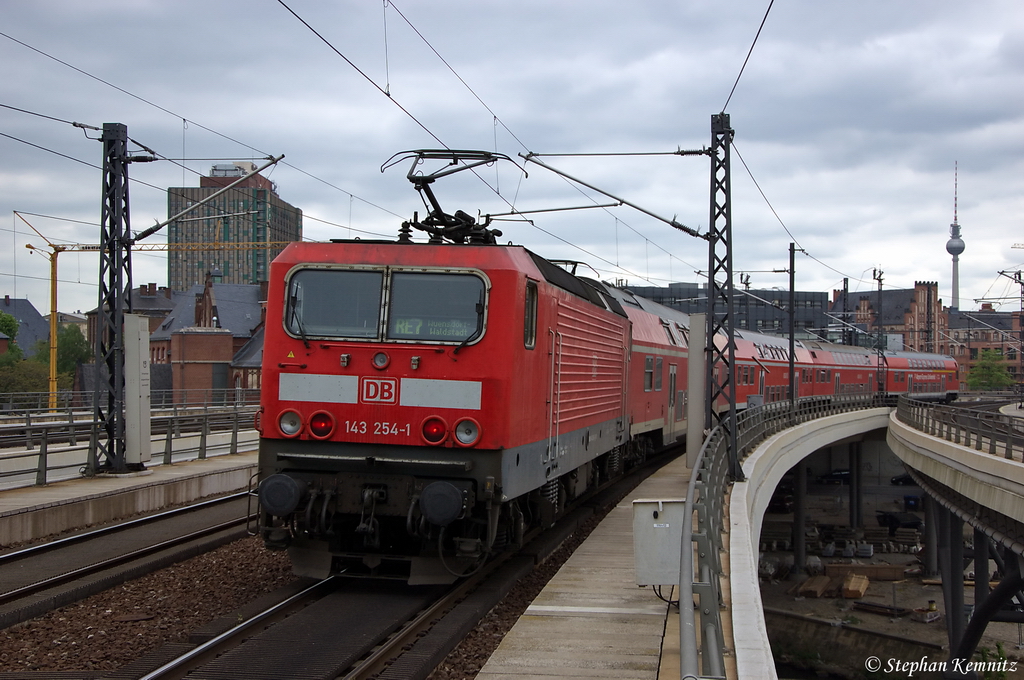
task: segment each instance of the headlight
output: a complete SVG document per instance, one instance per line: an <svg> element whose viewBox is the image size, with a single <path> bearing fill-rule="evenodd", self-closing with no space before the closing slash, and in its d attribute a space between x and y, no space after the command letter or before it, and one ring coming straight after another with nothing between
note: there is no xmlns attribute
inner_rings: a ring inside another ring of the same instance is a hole
<svg viewBox="0 0 1024 680"><path fill-rule="evenodd" d="M454 430L455 437L458 443L463 446L473 446L479 441L480 433L480 426L474 419L466 418L456 423Z"/></svg>
<svg viewBox="0 0 1024 680"><path fill-rule="evenodd" d="M302 427L302 421L300 416L294 411L286 411L279 417L279 428L284 436L292 437L296 436L300 431Z"/></svg>

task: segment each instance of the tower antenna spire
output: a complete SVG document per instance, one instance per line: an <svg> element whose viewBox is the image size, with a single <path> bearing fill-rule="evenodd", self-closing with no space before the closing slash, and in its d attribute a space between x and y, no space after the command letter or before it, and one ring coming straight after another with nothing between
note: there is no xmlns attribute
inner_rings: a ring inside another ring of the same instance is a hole
<svg viewBox="0 0 1024 680"><path fill-rule="evenodd" d="M946 247L947 252L952 256L952 295L951 306L954 310L959 308L959 255L965 251L965 244L961 237L961 232L957 216L958 186L958 162L955 161L954 190L954 220L950 227L950 238L947 242Z"/></svg>

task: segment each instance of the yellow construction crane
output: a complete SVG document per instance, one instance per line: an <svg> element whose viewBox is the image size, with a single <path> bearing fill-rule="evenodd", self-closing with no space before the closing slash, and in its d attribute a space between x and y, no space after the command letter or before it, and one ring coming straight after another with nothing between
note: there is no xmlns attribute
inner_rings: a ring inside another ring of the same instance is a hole
<svg viewBox="0 0 1024 680"><path fill-rule="evenodd" d="M57 394L56 382L57 332L57 264L58 255L63 252L99 252L103 246L95 244L55 244L44 236L20 214L15 210L16 215L46 242L50 249L49 253L28 243L25 247L39 253L50 260L50 290L49 395L48 406L51 411L56 410ZM213 243L153 244L134 244L131 250L140 252L222 250L252 250L282 248L292 243L291 241L251 242L224 242L218 241Z"/></svg>

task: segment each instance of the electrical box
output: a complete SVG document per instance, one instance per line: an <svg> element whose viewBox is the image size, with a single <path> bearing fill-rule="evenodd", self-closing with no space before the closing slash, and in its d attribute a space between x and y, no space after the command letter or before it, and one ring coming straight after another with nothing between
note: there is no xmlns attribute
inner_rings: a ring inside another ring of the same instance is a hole
<svg viewBox="0 0 1024 680"><path fill-rule="evenodd" d="M140 315L125 314L123 327L125 375L124 410L125 420L125 461L130 464L141 464L151 461L151 400L149 338L148 318Z"/></svg>
<svg viewBox="0 0 1024 680"><path fill-rule="evenodd" d="M679 583L680 551L686 499L672 499L658 500L638 499L633 501L633 525L635 576L637 585L674 585Z"/></svg>

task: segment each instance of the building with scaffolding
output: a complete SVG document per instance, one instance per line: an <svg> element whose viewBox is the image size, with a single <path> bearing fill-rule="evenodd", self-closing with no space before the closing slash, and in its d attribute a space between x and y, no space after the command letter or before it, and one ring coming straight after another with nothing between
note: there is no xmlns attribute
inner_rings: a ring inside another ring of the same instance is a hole
<svg viewBox="0 0 1024 680"><path fill-rule="evenodd" d="M209 176L201 177L199 187L173 187L168 189L168 218L178 214L188 207L212 196L237 180L244 178L242 182L180 219L168 224L168 243L173 246L168 254L168 287L176 291L183 291L204 283L208 272L219 278L218 282L236 284L258 284L267 280L270 262L283 248L283 243L302 239L302 211L279 198L275 183L255 172L256 166L248 161L213 165ZM198 246L207 244L211 245L208 250Z"/></svg>

